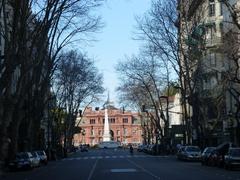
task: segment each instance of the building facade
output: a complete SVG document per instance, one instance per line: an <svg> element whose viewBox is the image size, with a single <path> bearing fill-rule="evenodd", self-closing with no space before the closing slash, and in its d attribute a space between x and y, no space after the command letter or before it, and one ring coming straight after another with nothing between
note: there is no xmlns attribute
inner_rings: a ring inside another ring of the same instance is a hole
<svg viewBox="0 0 240 180"><path fill-rule="evenodd" d="M201 0L197 1L193 0L179 0L179 12L180 24L179 28L180 44L182 48L182 62L187 61L190 75L191 87L186 87L189 97L191 106L190 125L188 125L192 128L191 135L191 141L206 145L216 145L224 141L235 141L232 127L228 121L231 121L230 112L236 111L233 105L237 102L233 99L233 94L230 93L231 85L229 78L228 80L229 73L234 63L227 56L225 50L227 49L226 45L228 40L225 35L230 32L232 28L228 24L232 24L229 12L224 3L218 0ZM231 1L231 3L235 3L238 1Z"/></svg>
<svg viewBox="0 0 240 180"><path fill-rule="evenodd" d="M111 105L108 109L108 116L109 124L110 128L111 140L119 142L123 145L132 144L142 144L142 130L141 125L140 118L139 114L129 111L125 111L121 109L118 109ZM105 113L104 109L99 110L97 107L94 111L91 107L88 107L83 114L82 117L78 117L77 122L78 125L81 129L81 133L75 134L74 137L74 145L77 146L81 144L88 144L92 146L96 145L103 141L104 124L105 118Z"/></svg>

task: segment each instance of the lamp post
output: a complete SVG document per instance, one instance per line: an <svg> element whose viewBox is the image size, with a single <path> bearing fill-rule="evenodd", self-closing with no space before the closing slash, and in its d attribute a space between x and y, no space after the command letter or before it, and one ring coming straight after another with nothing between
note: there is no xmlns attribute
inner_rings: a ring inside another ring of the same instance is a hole
<svg viewBox="0 0 240 180"><path fill-rule="evenodd" d="M160 99L166 99L166 111L165 109L166 113L166 121L164 131L165 140L167 140L167 144L169 144L168 140L169 142L169 97L167 96L160 96ZM162 108L160 112L161 114L161 118L164 118L163 110Z"/></svg>

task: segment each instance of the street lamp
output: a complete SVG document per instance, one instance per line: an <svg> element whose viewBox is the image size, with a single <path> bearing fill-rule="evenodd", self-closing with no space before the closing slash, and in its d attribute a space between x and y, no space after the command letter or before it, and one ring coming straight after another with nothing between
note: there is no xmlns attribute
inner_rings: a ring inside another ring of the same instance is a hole
<svg viewBox="0 0 240 180"><path fill-rule="evenodd" d="M160 99L166 99L166 122L164 130L165 136L165 137L169 138L169 132L168 134L169 124L169 97L167 96L160 96ZM161 118L164 118L163 110L162 108L160 112L161 114Z"/></svg>

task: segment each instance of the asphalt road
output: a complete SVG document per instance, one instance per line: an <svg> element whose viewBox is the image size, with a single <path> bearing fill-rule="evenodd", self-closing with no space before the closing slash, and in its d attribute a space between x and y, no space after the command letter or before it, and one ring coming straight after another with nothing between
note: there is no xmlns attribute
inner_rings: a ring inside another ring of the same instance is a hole
<svg viewBox="0 0 240 180"><path fill-rule="evenodd" d="M230 180L240 180L240 170L229 171L215 167L211 167L201 166L201 164L197 162L187 162L179 161L173 156L153 156L142 153L136 152L132 155L130 155L128 150L119 149L115 150L111 149L101 150L91 150L88 152L77 152L68 158L53 162L49 162L48 166L43 166L29 171L9 172L1 179L8 180L158 180Z"/></svg>

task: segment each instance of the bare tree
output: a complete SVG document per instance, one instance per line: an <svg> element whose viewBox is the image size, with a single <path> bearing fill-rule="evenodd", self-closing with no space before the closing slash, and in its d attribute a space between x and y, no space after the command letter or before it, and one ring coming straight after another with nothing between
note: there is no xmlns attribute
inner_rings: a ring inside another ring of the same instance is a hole
<svg viewBox="0 0 240 180"><path fill-rule="evenodd" d="M6 157L6 139L9 139L11 143L11 154L13 155L17 150L20 123L27 124L28 137L31 137L31 127L39 128L40 120L43 116L43 112L49 98L49 92L51 77L55 69L55 65L59 58L59 53L65 47L71 43L85 41L89 35L95 32L101 27L100 18L92 13L94 9L101 5L102 1L94 0L90 1L82 0L46 0L42 1L28 0L19 1L7 0L1 0L0 9L2 16L0 27L1 37L4 38L4 55L0 67L0 93L2 98L0 102L0 130L1 134L0 141L0 156L2 162ZM35 120L36 114L38 119L34 123L32 116ZM24 119L27 121L22 121Z"/></svg>
<svg viewBox="0 0 240 180"><path fill-rule="evenodd" d="M64 149L71 147L72 143L72 139L74 134L74 129L76 122L76 118L78 114L80 106L84 106L84 103L91 102L94 97L97 97L98 94L103 92L102 81L102 75L98 71L94 65L94 62L85 56L87 55L80 54L75 51L70 51L62 54L55 76L54 75L55 84L58 106L63 107L67 114L66 118L64 120Z"/></svg>
<svg viewBox="0 0 240 180"><path fill-rule="evenodd" d="M137 40L142 40L149 46L148 51L150 51L159 57L161 64L165 65L170 72L177 76L179 81L182 103L183 123L186 127L186 131L184 132L185 138L185 143L191 143L192 135L192 129L198 130L201 123L205 124L202 117L204 113L199 107L200 96L198 95L200 85L204 74L204 63L201 62L204 55L205 49L204 49L206 41L205 36L205 28L204 23L201 18L203 12L207 12L205 8L200 6L194 11L194 5L202 3L200 2L194 2L186 0L178 1L177 0L171 1L153 0L151 8L143 17L137 19L138 26L137 27L138 33L136 37ZM167 94L165 95L169 96L170 84L170 80L168 77ZM189 4L192 2L193 5Z"/></svg>
<svg viewBox="0 0 240 180"><path fill-rule="evenodd" d="M154 56L147 56L142 54L138 57L132 56L134 57L128 59L124 62L119 62L119 63L116 69L120 76L121 82L122 83L119 88L119 90L122 94L125 100L129 101L134 104L140 109L145 112L147 116L151 123L145 127L147 128L152 127L151 133L156 138L155 142L158 143L159 136L164 144L165 143L165 139L168 135L168 131L167 133L169 123L163 112L164 111L161 98L162 91L166 84L166 76L164 75L165 67L162 67ZM165 126L163 128L159 122L164 122Z"/></svg>

